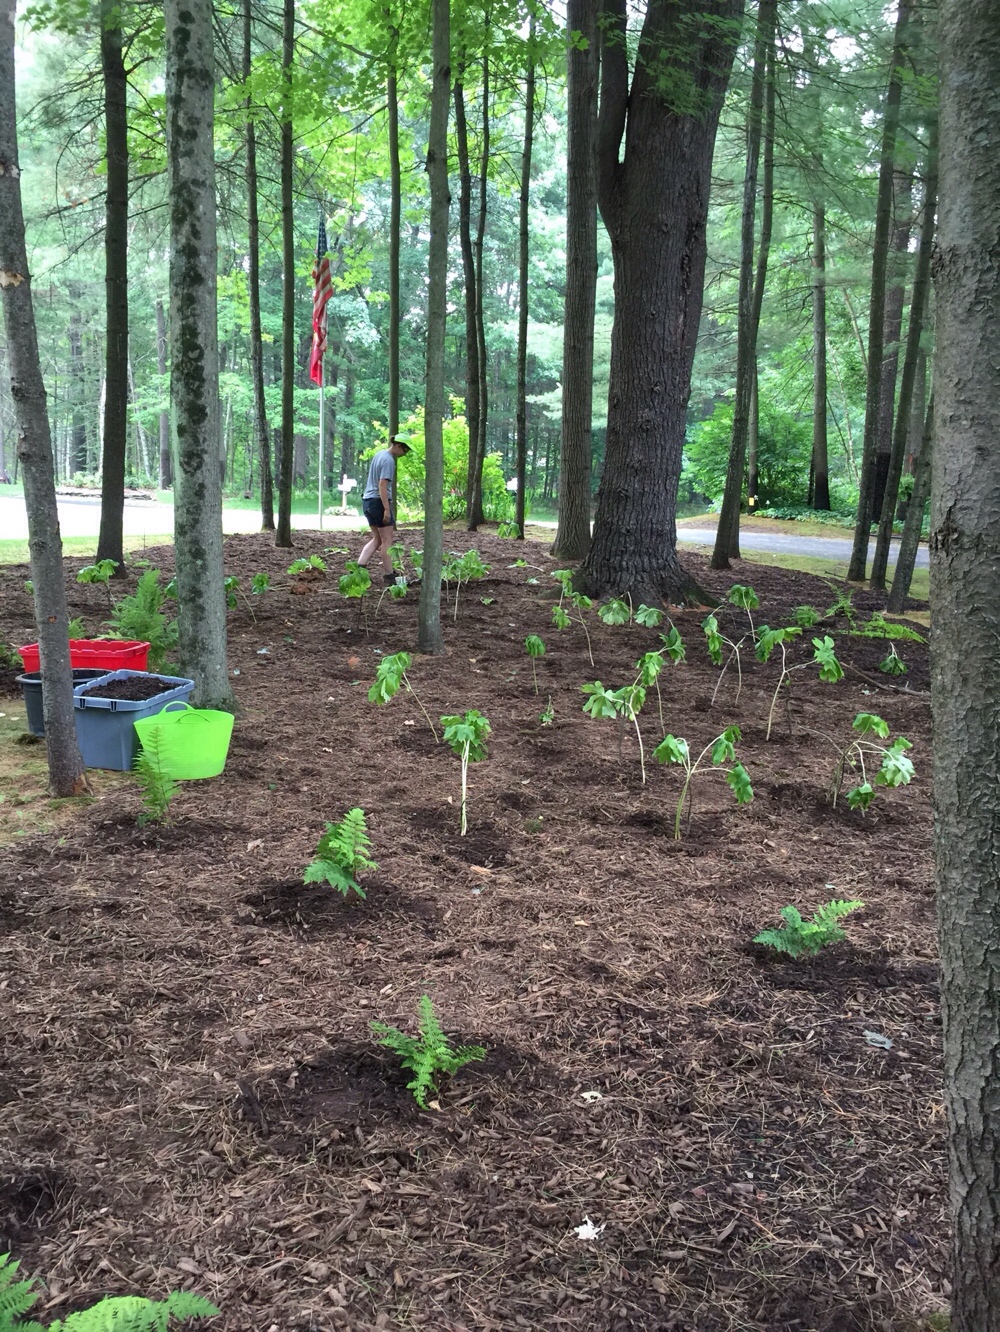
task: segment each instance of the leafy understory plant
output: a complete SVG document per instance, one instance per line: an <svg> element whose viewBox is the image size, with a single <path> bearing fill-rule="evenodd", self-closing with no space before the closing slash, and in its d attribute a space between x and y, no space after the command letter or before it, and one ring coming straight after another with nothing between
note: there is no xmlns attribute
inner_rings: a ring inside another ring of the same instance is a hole
<svg viewBox="0 0 1000 1332"><path fill-rule="evenodd" d="M835 807L843 783L846 767L860 771L861 782L847 793L846 798L850 809L860 809L863 816L875 797L879 787L897 787L908 784L914 775L914 765L905 752L913 747L911 742L901 735L885 747L869 737L889 738L889 724L878 715L862 712L856 716L852 725L858 736L843 749L836 766L830 790L831 804ZM880 761L879 769L870 775L868 768L874 761Z"/></svg>
<svg viewBox="0 0 1000 1332"><path fill-rule="evenodd" d="M790 690L793 673L815 664L819 666L819 679L825 683L835 683L843 678L844 672L836 656L834 640L829 636L812 639L813 658L794 666L788 666L787 646L791 640L801 635L802 629L795 625L772 630L767 626L761 626L755 652L757 659L763 663L767 662L777 646L781 650L781 669L769 710L766 737L769 741L780 691L784 685ZM786 695L786 715L791 732L791 717L788 692Z"/></svg>
<svg viewBox="0 0 1000 1332"><path fill-rule="evenodd" d="M328 822L316 846L314 860L304 869L303 883L325 882L345 896L352 891L364 899L366 895L357 880L357 876L372 870L378 870L378 866L367 854L370 846L364 812L361 808L355 807L347 812L340 822Z"/></svg>
<svg viewBox="0 0 1000 1332"><path fill-rule="evenodd" d="M258 572L252 576L251 583L251 593L255 595L262 595L271 589L271 580L270 575L266 572Z"/></svg>
<svg viewBox="0 0 1000 1332"><path fill-rule="evenodd" d="M443 715L440 719L443 730L443 738L461 762L461 836L466 835L467 828L468 763L481 761L487 757L486 737L491 731L490 723L486 717L473 708L460 715Z"/></svg>
<svg viewBox="0 0 1000 1332"><path fill-rule="evenodd" d="M296 576L310 570L315 570L321 572L326 572L327 568L326 562L317 553L306 557L300 557L294 560L288 567L287 572L289 576Z"/></svg>
<svg viewBox="0 0 1000 1332"><path fill-rule="evenodd" d="M669 633L659 635L664 652L674 665L682 663L686 657L686 649L681 636L675 625L671 624Z"/></svg>
<svg viewBox="0 0 1000 1332"><path fill-rule="evenodd" d="M178 633L176 621L168 619L162 608L169 595L169 588L161 588L159 571L149 568L139 577L135 593L122 597L112 609L108 624L112 631L111 636L123 640L149 642L148 669L153 672L162 671L168 654L176 648Z"/></svg>
<svg viewBox="0 0 1000 1332"><path fill-rule="evenodd" d="M898 653L894 643L890 643L890 649L889 654L879 662L879 669L882 673L895 676L899 676L907 673L907 666Z"/></svg>
<svg viewBox="0 0 1000 1332"><path fill-rule="evenodd" d="M737 674L737 685L734 702L738 702L742 686L741 651L744 639L734 640L722 633L716 616L711 613L700 624L705 636L708 655L713 664L722 668L714 688L711 701L713 705L729 667L735 662ZM730 650L724 664L723 657L726 646Z"/></svg>
<svg viewBox="0 0 1000 1332"><path fill-rule="evenodd" d="M77 573L76 581L81 584L103 585L107 591L109 603L109 610L113 608L113 599L111 595L110 582L119 565L117 561L110 559L103 559L92 564L84 566Z"/></svg>
<svg viewBox="0 0 1000 1332"><path fill-rule="evenodd" d="M638 723L638 715L645 702L646 688L638 682L615 690L607 689L599 680L581 686L582 692L588 696L582 710L594 719L619 719L633 722L638 740L642 783L646 781L643 741Z"/></svg>
<svg viewBox="0 0 1000 1332"><path fill-rule="evenodd" d="M632 616L631 604L620 598L614 597L599 606L597 613L600 619L606 624L611 626L627 624L631 622Z"/></svg>
<svg viewBox="0 0 1000 1332"><path fill-rule="evenodd" d="M536 660L545 655L545 643L538 635L528 635L524 641L524 647L531 660L535 695L539 695L536 667Z"/></svg>
<svg viewBox="0 0 1000 1332"><path fill-rule="evenodd" d="M793 623L801 629L812 629L824 616L814 607L805 603L794 608L792 614Z"/></svg>
<svg viewBox="0 0 1000 1332"><path fill-rule="evenodd" d="M366 567L361 566L355 561L347 561L345 565L346 572L338 579L338 589L346 598L359 600L359 620L363 612L365 633L369 632L367 617L367 610L364 599L371 586L372 579Z"/></svg>
<svg viewBox="0 0 1000 1332"><path fill-rule="evenodd" d="M841 900L835 899L819 907L810 921L805 921L794 904L783 907L779 913L785 923L780 928L762 930L752 941L770 947L795 959L803 955L814 956L823 948L844 939L846 935L838 921L865 904L860 900Z"/></svg>
<svg viewBox="0 0 1000 1332"><path fill-rule="evenodd" d="M663 619L663 611L655 607L651 607L641 603L636 610L634 616L636 623L644 627L655 628L659 627Z"/></svg>
<svg viewBox="0 0 1000 1332"><path fill-rule="evenodd" d="M660 729L664 729L662 702L662 697L659 684L659 676L665 668L665 662L663 654L655 649L644 654L635 664L637 675L635 683L642 685L646 690L652 685L656 689Z"/></svg>
<svg viewBox="0 0 1000 1332"><path fill-rule="evenodd" d="M752 616L752 611L759 608L760 604L759 598L753 588L747 585L734 584L729 590L727 598L730 603L743 609L747 614L751 639L755 641L757 637Z"/></svg>
<svg viewBox="0 0 1000 1332"><path fill-rule="evenodd" d="M518 539L521 534L516 522L511 521L499 522L497 534L499 538Z"/></svg>
<svg viewBox="0 0 1000 1332"><path fill-rule="evenodd" d="M206 1299L190 1292L173 1291L162 1302L136 1296L106 1297L90 1307L44 1325L24 1316L41 1297L30 1280L17 1280L19 1264L7 1254L0 1254L0 1332L132 1332L167 1332L178 1321L217 1316L220 1311Z"/></svg>
<svg viewBox="0 0 1000 1332"><path fill-rule="evenodd" d="M681 840L681 819L685 801L688 800L688 827L691 820L694 799L690 797L691 782L700 771L723 771L727 783L733 791L739 807L753 800L753 792L748 772L742 764L735 761L735 744L740 740L740 728L734 725L728 728L706 746L696 759L692 759L690 747L686 739L668 734L654 752L654 756L660 763L676 763L684 768L685 778L675 812L674 827L674 840ZM711 769L704 769L703 764L710 755Z"/></svg>
<svg viewBox="0 0 1000 1332"><path fill-rule="evenodd" d="M539 721L542 726L552 726L555 715L551 697L548 697L546 707L539 715Z"/></svg>
<svg viewBox="0 0 1000 1332"><path fill-rule="evenodd" d="M584 630L591 667L595 666L589 632L584 613L592 607L592 600L584 594L574 592L572 586L573 570L556 570L552 575L560 584L560 600L552 609L552 621L558 631L568 629L574 617L563 607L566 601L576 610L576 618Z"/></svg>
<svg viewBox="0 0 1000 1332"><path fill-rule="evenodd" d="M68 638L72 640L75 639L81 639L86 637L86 627L82 617L73 617L68 624Z"/></svg>
<svg viewBox="0 0 1000 1332"><path fill-rule="evenodd" d="M852 634L863 637L880 638L892 641L906 641L926 643L926 638L910 626L889 620L879 611L874 611L868 621L862 624L854 624L851 630Z"/></svg>
<svg viewBox="0 0 1000 1332"><path fill-rule="evenodd" d="M384 706L404 687L417 704L429 726L436 744L438 740L437 731L426 709L416 693L406 673L412 662L411 654L401 651L385 657L381 660L377 669L375 681L368 691L368 699L380 706Z"/></svg>
<svg viewBox="0 0 1000 1332"><path fill-rule="evenodd" d="M136 819L140 826L153 822L164 824L169 822L170 805L177 791L177 782L166 772L161 751L161 738L159 730L154 727L149 730L134 763L134 768L143 808Z"/></svg>
<svg viewBox="0 0 1000 1332"><path fill-rule="evenodd" d="M419 1107L425 1110L429 1108L427 1099L428 1093L436 1093L440 1076L452 1076L467 1063L484 1060L486 1053L485 1047L475 1045L452 1047L443 1033L430 998L425 993L419 1000L418 1037L408 1036L395 1027L379 1022L371 1022L370 1028L379 1038L379 1043L390 1049L399 1059L403 1067L414 1075L407 1087Z"/></svg>
<svg viewBox="0 0 1000 1332"><path fill-rule="evenodd" d="M453 553L442 568L442 579L449 588L453 582L456 588L454 601L453 620L457 621L459 598L462 585L482 579L489 571L489 566L483 562L477 550L471 549L463 554Z"/></svg>

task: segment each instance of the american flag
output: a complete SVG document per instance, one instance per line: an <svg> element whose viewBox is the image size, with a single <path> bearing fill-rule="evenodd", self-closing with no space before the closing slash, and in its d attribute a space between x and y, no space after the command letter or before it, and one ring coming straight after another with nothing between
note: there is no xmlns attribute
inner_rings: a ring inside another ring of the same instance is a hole
<svg viewBox="0 0 1000 1332"><path fill-rule="evenodd" d="M320 217L316 256L312 272L314 284L312 324L313 334L309 368L310 379L319 386L323 384L323 358L327 345L327 320L326 307L332 293L330 260L326 252L328 248L324 217Z"/></svg>

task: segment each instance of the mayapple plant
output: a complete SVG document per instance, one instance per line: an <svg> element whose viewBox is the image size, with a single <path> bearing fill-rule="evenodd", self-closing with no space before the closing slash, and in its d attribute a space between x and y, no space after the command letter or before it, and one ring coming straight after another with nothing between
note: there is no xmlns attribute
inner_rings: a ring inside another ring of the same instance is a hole
<svg viewBox="0 0 1000 1332"><path fill-rule="evenodd" d="M326 573L327 567L326 562L317 553L306 557L299 557L290 564L287 570L288 575L296 576L311 569Z"/></svg>
<svg viewBox="0 0 1000 1332"><path fill-rule="evenodd" d="M642 783L646 781L643 741L638 723L638 714L644 705L646 694L646 688L638 683L612 690L605 688L600 680L582 685L581 690L587 697L582 709L585 713L595 719L618 719L631 721L634 725L638 740Z"/></svg>
<svg viewBox="0 0 1000 1332"><path fill-rule="evenodd" d="M647 689L651 686L655 687L657 696L658 712L661 730L664 729L662 699L659 683L659 676L665 667L665 662L663 654L655 649L644 654L635 664L637 674L636 683Z"/></svg>
<svg viewBox="0 0 1000 1332"><path fill-rule="evenodd" d="M461 715L447 715L440 718L444 740L461 760L461 836L467 835L467 805L468 763L481 761L487 757L486 737L491 731L490 723L486 717L473 708Z"/></svg>
<svg viewBox="0 0 1000 1332"><path fill-rule="evenodd" d="M110 581L119 565L117 561L110 559L103 559L93 564L84 566L78 571L76 581L81 584L103 585L107 592L110 610L114 605L111 593Z"/></svg>
<svg viewBox="0 0 1000 1332"><path fill-rule="evenodd" d="M260 572L253 575L251 581L251 593L260 596L270 590L271 584L271 580L270 575L266 572Z"/></svg>
<svg viewBox="0 0 1000 1332"><path fill-rule="evenodd" d="M552 609L552 621L558 631L569 627L573 618L564 608L564 601L568 601L576 611L576 617L583 628L586 638L591 667L595 666L589 632L584 613L592 607L592 600L584 594L574 592L572 588L573 571L569 570L555 570L552 575L560 584L561 591L559 601Z"/></svg>
<svg viewBox="0 0 1000 1332"><path fill-rule="evenodd" d="M367 896L356 878L365 872L378 869L378 865L367 854L370 846L364 811L356 807L347 812L340 822L328 822L315 848L314 858L305 869L303 875L303 883L325 882L345 896L352 891L362 898Z"/></svg>
<svg viewBox="0 0 1000 1332"><path fill-rule="evenodd" d="M752 611L759 608L760 604L759 598L753 588L746 585L734 584L729 590L727 598L730 603L743 609L747 613L751 637L755 642L757 637L752 616Z"/></svg>
<svg viewBox="0 0 1000 1332"><path fill-rule="evenodd" d="M531 660L534 686L536 697L539 693L536 669L536 659L545 655L546 648L543 640L538 635L528 635L524 641L524 647Z"/></svg>
<svg viewBox="0 0 1000 1332"><path fill-rule="evenodd" d="M347 561L345 565L346 572L338 579L338 589L345 597L358 600L359 608L359 619L363 618L365 633L369 634L365 597L371 586L371 577L367 569L354 561Z"/></svg>
<svg viewBox="0 0 1000 1332"><path fill-rule="evenodd" d="M630 623L632 618L632 612L630 603L616 597L610 599L598 607L597 614L604 623L610 626L621 625Z"/></svg>
<svg viewBox="0 0 1000 1332"><path fill-rule="evenodd" d="M760 662L766 663L777 646L781 650L781 669L769 710L766 737L769 741L778 698L783 685L790 688L793 673L813 664L819 665L819 679L825 683L835 683L843 678L844 672L836 656L834 640L829 636L811 639L814 651L812 659L792 667L788 666L787 645L791 640L801 635L802 629L797 626L789 626L773 630L765 625L760 628L755 655ZM786 694L786 714L791 731L791 717L788 694Z"/></svg>
<svg viewBox="0 0 1000 1332"><path fill-rule="evenodd" d="M714 665L722 667L721 671L712 694L711 703L713 705L729 666L735 662L738 682L734 702L738 702L742 686L741 649L744 639L735 641L722 633L716 616L711 613L702 622L701 627L705 635L707 648L710 659ZM726 646L730 649L729 655L723 665L723 653Z"/></svg>
<svg viewBox="0 0 1000 1332"><path fill-rule="evenodd" d="M453 615L453 620L457 621L459 598L462 585L482 579L489 571L489 566L483 563L477 550L472 549L461 555L454 553L445 562L442 569L442 579L449 588L453 582L456 588Z"/></svg>
<svg viewBox="0 0 1000 1332"><path fill-rule="evenodd" d="M889 739L889 724L877 715L863 712L856 716L852 725L858 736L843 749L835 769L830 791L831 804L835 807L843 782L846 766L860 770L861 782L847 793L846 799L851 810L860 809L863 816L875 797L879 787L897 787L908 784L914 776L914 765L905 752L913 747L911 742L901 735L885 747L866 737L876 736L880 739ZM870 776L865 762L866 754L870 760L881 758L880 768Z"/></svg>
<svg viewBox="0 0 1000 1332"><path fill-rule="evenodd" d="M687 739L668 734L654 752L654 756L660 763L677 763L684 768L685 778L675 812L674 827L674 840L681 840L681 819L685 801L689 797L692 780L702 768L703 761L710 755L712 769L724 771L727 783L733 791L738 805L742 806L753 800L753 792L749 776L744 766L735 761L735 744L740 740L740 729L736 725L729 727L703 749L697 759L693 760ZM693 803L691 798L688 808L688 826L690 826Z"/></svg>
<svg viewBox="0 0 1000 1332"><path fill-rule="evenodd" d="M414 690L406 673L412 662L411 656L405 650L382 658L377 669L375 681L368 691L369 700L381 706L387 704L403 686L415 700L430 728L436 744L438 740L437 731L426 709Z"/></svg>

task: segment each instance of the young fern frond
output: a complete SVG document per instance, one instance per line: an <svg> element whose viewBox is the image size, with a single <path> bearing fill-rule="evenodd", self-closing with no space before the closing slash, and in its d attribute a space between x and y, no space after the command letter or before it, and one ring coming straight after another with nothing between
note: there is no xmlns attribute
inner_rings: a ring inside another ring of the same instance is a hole
<svg viewBox="0 0 1000 1332"><path fill-rule="evenodd" d="M394 1027L380 1022L373 1022L369 1025L381 1043L395 1053L403 1067L415 1075L407 1085L420 1109L427 1109L427 1094L436 1091L438 1078L443 1075L451 1076L467 1063L482 1060L487 1052L482 1046L451 1047L441 1028L429 996L424 993L419 1002L418 1038L408 1036Z"/></svg>
<svg viewBox="0 0 1000 1332"><path fill-rule="evenodd" d="M168 823L171 803L177 791L177 783L165 770L161 750L161 736L158 728L154 727L148 731L134 763L137 783L141 793L143 809L138 816L137 822L141 826L151 822Z"/></svg>
<svg viewBox="0 0 1000 1332"><path fill-rule="evenodd" d="M773 948L796 959L803 955L814 956L824 947L842 940L847 936L838 923L841 919L864 905L863 901L835 899L818 908L811 921L805 921L796 907L791 904L781 909L780 914L785 924L779 929L765 929L755 936L754 942Z"/></svg>
<svg viewBox="0 0 1000 1332"><path fill-rule="evenodd" d="M370 870L378 870L378 865L367 854L370 844L367 832L364 811L357 807L350 810L339 823L328 823L316 846L315 859L304 869L303 883L325 882L345 896L352 891L365 898L366 894L355 877Z"/></svg>

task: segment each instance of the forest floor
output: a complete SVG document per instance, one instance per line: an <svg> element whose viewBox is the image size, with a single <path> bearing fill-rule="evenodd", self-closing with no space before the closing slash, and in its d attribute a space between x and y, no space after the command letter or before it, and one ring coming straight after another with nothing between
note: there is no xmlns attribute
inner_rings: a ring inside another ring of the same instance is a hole
<svg viewBox="0 0 1000 1332"><path fill-rule="evenodd" d="M642 785L635 736L582 714L582 683L630 684L636 658L659 644L657 630L592 622L594 667L580 626L555 632L553 564L544 545L449 534L449 547L477 546L492 571L463 592L442 658L414 657L410 678L431 716L478 707L493 723L488 758L470 769L469 836L459 836L459 762L432 736L409 695L378 708L365 697L381 653L415 648L416 597L384 602L367 635L336 586L344 554L303 595L291 595L287 557L259 535L226 540L227 573L272 572L273 590L230 613L230 664L242 708L224 777L183 786L169 827L137 827L138 791L125 776L54 831L21 832L5 850L0 893L0 1241L41 1285L46 1320L109 1293L193 1288L217 1302L224 1332L430 1328L435 1332L666 1332L914 1332L947 1303L947 1227L931 839L927 648L900 643L910 673L891 682L877 670L887 645L851 634L843 614L824 621L848 674L829 686L804 668L769 743L764 730L778 667L744 660L740 701L729 671L717 697L696 610L675 613L688 659L662 676L664 727L700 748L734 722L756 798L740 809L718 774L696 781L692 822L679 843L672 836L681 772L649 758L662 733L653 694L642 715L649 779ZM914 743L912 786L881 793L866 817L825 800L835 755L858 711L875 711ZM441 1088L436 1110L418 1111L390 1054L372 1039L372 1018L412 1031L419 995L431 995L447 1033L488 1050ZM375 861L362 902L300 880L324 824L357 804L366 811ZM809 962L771 956L750 941L789 902L809 911L832 897L863 899L843 941ZM689 554L684 561L710 591L751 582L762 599L755 620L782 625L796 604L831 605L831 587L807 575L745 564L722 576ZM0 570L0 638L22 643L32 635L24 568ZM96 626L104 616L101 589L77 584L66 561L71 610ZM546 639L536 698L524 636ZM295 555L322 551L338 538L297 535ZM724 631L740 636L747 617L729 605L718 613ZM859 591L854 607L867 613L878 599ZM171 547L153 555L170 571Z"/></svg>

